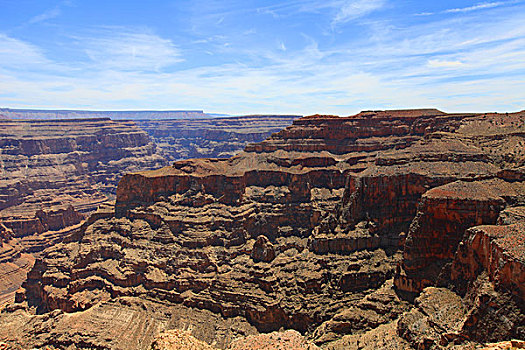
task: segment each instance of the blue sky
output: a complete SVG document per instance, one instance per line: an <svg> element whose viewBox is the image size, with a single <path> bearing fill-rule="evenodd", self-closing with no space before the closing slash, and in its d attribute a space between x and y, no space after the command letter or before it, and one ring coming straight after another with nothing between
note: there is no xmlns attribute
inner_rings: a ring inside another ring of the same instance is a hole
<svg viewBox="0 0 525 350"><path fill-rule="evenodd" d="M208 112L234 114L262 113L303 114L325 113L347 115L369 109L435 107L445 111L515 111L525 109L525 0L494 1L338 0L251 1L160 1L72 0L58 1L0 0L0 107L118 110L149 109L202 109Z"/></svg>

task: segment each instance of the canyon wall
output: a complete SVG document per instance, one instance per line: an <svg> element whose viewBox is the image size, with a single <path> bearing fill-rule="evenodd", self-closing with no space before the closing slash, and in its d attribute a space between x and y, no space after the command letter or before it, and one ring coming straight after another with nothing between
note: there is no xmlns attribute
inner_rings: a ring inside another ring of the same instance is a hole
<svg viewBox="0 0 525 350"><path fill-rule="evenodd" d="M165 168L125 175L118 184L116 204L100 208L83 225L48 250L36 262L16 297L17 302L0 315L0 336L19 346L95 347L102 349L147 349L157 333L173 328L190 329L192 336L222 349L231 345L236 338L285 329L295 329L320 346L329 349L369 348L420 349L478 345L484 342L524 337L523 280L523 223L525 113L503 114L448 114L435 110L368 111L346 118L317 115L298 119L290 126L261 142L247 145L244 151L229 159L195 159L179 161Z"/></svg>
<svg viewBox="0 0 525 350"><path fill-rule="evenodd" d="M226 118L186 119L138 120L137 125L148 133L157 146L161 155L169 161L193 158L228 158L238 153L249 143L259 142L267 138L272 134L292 124L292 122L301 116L273 115L255 115L251 116L230 117Z"/></svg>
<svg viewBox="0 0 525 350"><path fill-rule="evenodd" d="M0 164L2 181L0 188L0 215L4 224L14 230L16 236L21 237L49 230L57 230L81 221L78 214L66 209L70 204L79 212L90 212L97 208L98 204L108 199L122 174L132 171L155 168L165 164L164 159L156 153L156 147L145 132L136 127L132 122L117 122L102 118L96 119L39 121L6 120L0 121ZM53 213L44 213L42 209L53 210ZM32 220L23 221L28 215Z"/></svg>
<svg viewBox="0 0 525 350"><path fill-rule="evenodd" d="M17 249L6 250L38 255L42 250L57 243L65 236L79 228L80 223L100 205L109 200L114 200L117 183L124 174L169 165L173 160L193 156L200 151L214 157L227 155L241 151L247 142L259 141L290 124L294 117L282 116L253 116L247 117L188 120L113 121L107 118L48 120L0 120L0 222L14 234ZM29 117L65 117L69 118L102 115L107 112L72 111L8 110L1 109L0 116ZM182 116L201 117L205 114L187 114L164 112L131 111L108 114L117 117L136 118ZM0 287L0 291L9 290L9 297L25 278L26 269L16 269L17 282L14 286Z"/></svg>
<svg viewBox="0 0 525 350"><path fill-rule="evenodd" d="M114 122L107 118L93 119L34 121L12 120L0 120L0 224L11 233L11 237L3 243L13 248L5 250L3 266L9 279L0 284L0 295L9 299L13 297L14 291L24 280L27 270L32 264L27 256L36 254L60 241L66 235L79 228L87 213L94 211L102 203L114 197L114 188L122 175L128 172L155 168L166 164L164 159L156 153L156 147L145 133L130 122ZM8 277L0 277L0 282Z"/></svg>

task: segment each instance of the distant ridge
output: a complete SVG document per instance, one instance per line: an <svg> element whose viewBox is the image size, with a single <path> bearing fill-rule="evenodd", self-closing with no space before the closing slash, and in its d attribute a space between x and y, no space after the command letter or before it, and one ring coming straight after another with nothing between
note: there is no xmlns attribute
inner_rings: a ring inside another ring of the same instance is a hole
<svg viewBox="0 0 525 350"><path fill-rule="evenodd" d="M0 108L0 119L78 119L102 117L114 119L129 119L133 120L146 119L174 119L197 118L210 118L216 115L204 113L202 110L176 110L162 111L150 110L128 111L100 111L78 110L51 110L29 109L22 109Z"/></svg>

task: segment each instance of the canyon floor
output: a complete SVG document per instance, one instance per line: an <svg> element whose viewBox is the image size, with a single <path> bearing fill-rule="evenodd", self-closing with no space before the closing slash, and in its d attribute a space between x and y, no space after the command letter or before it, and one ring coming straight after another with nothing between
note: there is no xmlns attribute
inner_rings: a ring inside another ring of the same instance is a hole
<svg viewBox="0 0 525 350"><path fill-rule="evenodd" d="M293 124L259 142L251 139L242 152L227 158L184 159L158 169L134 172L135 162L142 158L151 169L165 158L157 149L172 152L191 132L168 135L169 123L145 124L152 136L131 131L78 137L73 141L3 143L4 149L73 149L60 153L60 162L42 156L24 166L17 160L2 162L43 183L52 171L41 166L61 163L79 177L105 179L85 187L105 194L117 183L115 202L99 203L111 197L81 192L99 208L84 221L75 218L41 250L31 254L31 247L16 230L14 213L1 226L3 264L28 271L27 278L17 273L2 275L6 286L22 285L0 314L0 340L7 348L94 349L198 349L296 349L476 349L497 342L519 346L525 338L525 112L449 114L433 109L417 110L369 111L346 117L316 115L293 120ZM41 210L34 213L44 230L26 229L37 239L44 236L59 218L73 217L79 212L72 201L62 212ZM26 187L14 181L1 192L5 209L32 204L16 202ZM99 119L82 123L112 124L106 128L133 128L137 126ZM65 183L62 190L44 186L51 202L69 187ZM231 135L218 127L207 134L231 140ZM97 153L108 157L97 161L89 149L97 136ZM126 155L114 161L107 148ZM90 160L102 167L93 174ZM219 151L228 156L230 145ZM156 146L152 139L157 138L163 146ZM119 171L106 171L108 165ZM116 141L129 143L120 147Z"/></svg>

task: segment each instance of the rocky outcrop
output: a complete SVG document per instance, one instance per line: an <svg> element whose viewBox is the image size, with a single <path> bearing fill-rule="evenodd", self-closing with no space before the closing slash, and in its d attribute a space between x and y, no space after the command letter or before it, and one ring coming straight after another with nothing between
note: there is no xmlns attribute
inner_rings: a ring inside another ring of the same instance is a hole
<svg viewBox="0 0 525 350"><path fill-rule="evenodd" d="M452 280L460 282L475 280L482 271L487 271L490 280L498 286L506 289L521 299L525 299L525 221L515 224L500 226L495 225L477 226L470 229L466 232L465 238L461 243L454 260L452 268Z"/></svg>
<svg viewBox="0 0 525 350"><path fill-rule="evenodd" d="M460 333L467 313L467 308L461 297L449 290L444 288L440 288L428 287L415 301L416 307L401 316L398 322L397 329L399 336L403 338L416 349L431 349L441 346L451 345L456 342L461 343L466 338Z"/></svg>
<svg viewBox="0 0 525 350"><path fill-rule="evenodd" d="M402 290L412 292L420 292L424 287L435 284L445 265L451 263L455 253L466 229L473 226L487 224L495 224L500 212L506 205L505 197L508 201L514 201L525 194L525 188L524 183L509 183L499 179L469 182L459 181L430 190L423 195L418 212L411 225L405 245L403 262L396 278L396 286Z"/></svg>
<svg viewBox="0 0 525 350"><path fill-rule="evenodd" d="M423 348L431 348L438 343L442 345L467 339L479 342L486 342L525 336L525 305L524 301L525 267L525 251L523 206L511 207L523 203L525 196L525 183L518 181L510 182L496 178L488 180L468 182L458 181L430 190L423 195L418 212L412 223L404 248L403 259L396 272L395 283L398 290L416 296L427 286L447 286L459 295L455 296L469 312L458 318L462 325L449 337L442 338L443 331L433 326L427 333L421 331L422 316L415 310L412 319L408 318L401 323L400 334L412 343L421 343ZM409 324L415 324L417 335L411 336Z"/></svg>
<svg viewBox="0 0 525 350"><path fill-rule="evenodd" d="M490 281L487 275L483 273L470 283L470 291L466 296L462 296L447 288L426 287L415 300L413 309L405 313L398 319L396 327L399 336L416 348L429 349L458 347L463 348L472 348L489 342L493 342L503 339L523 339L524 335L523 325L525 321L523 303L509 294L495 289L495 285Z"/></svg>
<svg viewBox="0 0 525 350"><path fill-rule="evenodd" d="M254 261L259 261L270 262L274 259L276 254L273 245L266 236L260 234L257 238L254 244L250 255Z"/></svg>
<svg viewBox="0 0 525 350"><path fill-rule="evenodd" d="M19 312L17 322L25 322L20 331L6 334L12 343L33 346L53 342L57 334L27 339L27 325L52 320L56 329L64 329L69 322L66 317L50 316L63 311L83 324L89 322L88 314L112 304L116 310L136 310L141 303L159 303L155 311L176 309L196 327L204 327L199 315L212 315L215 329L192 335L210 344L216 340L225 349L232 341L232 332L224 330L233 324L241 324L243 332L267 332L290 328L302 332L326 348L388 347L395 348L429 348L488 339L479 329L488 324L496 337L520 336L520 295L500 293L488 276L469 274L470 266L461 269L470 280L466 293L462 293L452 278L457 249L468 226L520 219L516 211L507 211L505 218L499 213L519 206L523 193L522 182L516 179L525 159L518 142L523 136L524 113L504 115L448 114L433 110L364 112L352 117L313 116L296 120L294 124L260 143L249 145L238 155L228 159L205 159L180 161L162 169L125 175L119 182L115 210L102 210L66 239L50 249L35 264L17 297L19 309L0 315L0 322L11 322L12 312ZM84 334L76 338L68 330L62 339L72 344L97 338L99 348L123 346L105 340L110 332L102 329L90 337ZM505 301L501 314L511 323L491 322L491 300ZM137 348L147 348L153 331L147 331L135 344ZM126 321L118 321L113 329L128 333ZM487 267L482 262L472 270L490 270L490 257ZM414 292L415 301L406 298L402 292ZM488 299L490 285L498 295ZM120 305L130 300L140 303L125 307Z"/></svg>

